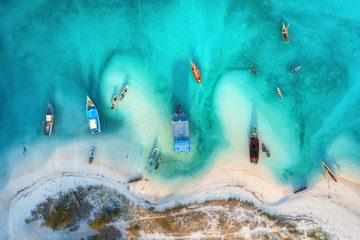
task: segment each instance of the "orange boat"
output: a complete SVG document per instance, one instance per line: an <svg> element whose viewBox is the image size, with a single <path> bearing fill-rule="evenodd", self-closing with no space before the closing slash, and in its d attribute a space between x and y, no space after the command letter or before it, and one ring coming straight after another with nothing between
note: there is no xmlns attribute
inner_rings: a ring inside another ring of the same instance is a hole
<svg viewBox="0 0 360 240"><path fill-rule="evenodd" d="M285 43L289 43L289 36L287 28L289 27L289 24L288 27L285 27L284 23L283 21L282 31L282 35Z"/></svg>
<svg viewBox="0 0 360 240"><path fill-rule="evenodd" d="M196 66L191 60L191 57L190 59L192 72L194 77L196 81L200 86L202 89L201 82L202 84L202 80L201 77L200 72Z"/></svg>
<svg viewBox="0 0 360 240"><path fill-rule="evenodd" d="M253 128L252 134L250 140L250 159L251 163L255 163L256 164L258 163L259 153L259 143L258 136L256 128L256 125L254 125L254 130Z"/></svg>

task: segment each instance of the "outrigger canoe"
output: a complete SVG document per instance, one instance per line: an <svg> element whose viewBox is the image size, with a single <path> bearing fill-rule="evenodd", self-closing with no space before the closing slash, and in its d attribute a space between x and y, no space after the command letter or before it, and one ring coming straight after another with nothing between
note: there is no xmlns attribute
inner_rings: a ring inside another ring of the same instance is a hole
<svg viewBox="0 0 360 240"><path fill-rule="evenodd" d="M46 113L46 120L43 122L44 126L43 135L46 136L50 136L52 132L54 116L54 112L52 104L49 101L48 103Z"/></svg>
<svg viewBox="0 0 360 240"><path fill-rule="evenodd" d="M117 95L115 95L112 100L111 107L110 105L110 110L114 110L116 106L118 96L117 98Z"/></svg>
<svg viewBox="0 0 360 240"><path fill-rule="evenodd" d="M281 101L282 101L282 95L280 90L278 86L277 88L278 96Z"/></svg>
<svg viewBox="0 0 360 240"><path fill-rule="evenodd" d="M87 95L87 100L86 109L87 117L92 134L96 134L100 133L100 123L99 116L97 110L95 106L88 96Z"/></svg>
<svg viewBox="0 0 360 240"><path fill-rule="evenodd" d="M335 176L336 175L332 173L332 172L327 165L323 162L322 161L323 167L324 165L325 170L330 177L333 181L337 182L337 180Z"/></svg>
<svg viewBox="0 0 360 240"><path fill-rule="evenodd" d="M250 140L250 159L251 163L255 163L256 164L258 163L259 153L259 145L258 136L257 134L256 125L254 125L254 130L253 128L252 134Z"/></svg>
<svg viewBox="0 0 360 240"><path fill-rule="evenodd" d="M126 85L121 93L119 97L119 99L121 102L124 98L129 88L129 87L130 86Z"/></svg>
<svg viewBox="0 0 360 240"><path fill-rule="evenodd" d="M201 82L202 84L202 80L199 69L196 66L192 61L190 57L190 59L192 72L194 77L196 81L200 86L202 89Z"/></svg>
<svg viewBox="0 0 360 240"><path fill-rule="evenodd" d="M289 36L288 32L287 27L286 28L283 21L282 31L282 35L285 43L289 43Z"/></svg>
<svg viewBox="0 0 360 240"><path fill-rule="evenodd" d="M152 166L156 157L157 152L157 148L155 148L152 153L149 161L149 166Z"/></svg>

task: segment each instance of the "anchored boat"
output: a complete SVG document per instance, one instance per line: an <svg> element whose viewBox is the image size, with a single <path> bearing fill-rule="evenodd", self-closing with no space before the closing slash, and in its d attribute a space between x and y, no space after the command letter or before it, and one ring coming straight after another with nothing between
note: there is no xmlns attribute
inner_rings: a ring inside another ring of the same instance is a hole
<svg viewBox="0 0 360 240"><path fill-rule="evenodd" d="M172 121L173 138L174 144L174 151L175 153L184 152L190 152L189 126L188 119L188 118L186 114L181 111L181 106L177 104L177 112L173 114Z"/></svg>
<svg viewBox="0 0 360 240"><path fill-rule="evenodd" d="M282 35L285 43L289 43L289 36L287 28L289 27L289 24L288 27L285 27L284 23L283 21L282 31Z"/></svg>
<svg viewBox="0 0 360 240"><path fill-rule="evenodd" d="M50 136L52 132L54 116L54 112L52 104L49 101L48 103L46 113L46 119L43 123L44 127L43 134L45 136Z"/></svg>
<svg viewBox="0 0 360 240"><path fill-rule="evenodd" d="M157 152L157 148L155 148L152 153L149 161L149 166L152 166L154 161L156 157Z"/></svg>
<svg viewBox="0 0 360 240"><path fill-rule="evenodd" d="M293 74L298 71L301 67L302 66L298 66L298 67L294 69L291 73L292 74Z"/></svg>
<svg viewBox="0 0 360 240"><path fill-rule="evenodd" d="M202 82L202 81L199 69L196 66L192 61L190 57L190 59L192 72L194 77L196 81L200 86L202 88L201 84Z"/></svg>
<svg viewBox="0 0 360 240"><path fill-rule="evenodd" d="M256 125L254 125L254 130L253 128L252 134L250 140L250 159L251 163L258 163L259 153L259 144L257 131L256 129Z"/></svg>
<svg viewBox="0 0 360 240"><path fill-rule="evenodd" d="M278 86L277 88L278 96L281 101L282 101L282 95L280 90Z"/></svg>
<svg viewBox="0 0 360 240"><path fill-rule="evenodd" d="M256 72L255 68L251 63L251 68L253 69L249 69L249 72L250 74L255 76L256 78L257 74L261 73L260 72ZM253 73L251 73L252 70Z"/></svg>
<svg viewBox="0 0 360 240"><path fill-rule="evenodd" d="M118 96L116 95L115 95L112 100L111 107L110 105L110 110L114 110L116 106Z"/></svg>
<svg viewBox="0 0 360 240"><path fill-rule="evenodd" d="M126 85L121 93L119 97L119 101L122 101L124 98L129 88L129 87L130 86Z"/></svg>
<svg viewBox="0 0 360 240"><path fill-rule="evenodd" d="M91 165L95 157L95 149L96 151L95 147L92 147L90 150L89 159L88 163L90 164L88 165Z"/></svg>
<svg viewBox="0 0 360 240"><path fill-rule="evenodd" d="M161 160L162 156L160 156L155 167L155 170L157 170L161 162Z"/></svg>
<svg viewBox="0 0 360 240"><path fill-rule="evenodd" d="M87 97L87 102L86 107L87 117L92 134L96 134L100 133L100 122L97 110L95 106L88 96Z"/></svg>
<svg viewBox="0 0 360 240"><path fill-rule="evenodd" d="M335 176L335 175L324 162L322 162L323 166L324 166L325 170L330 177L333 181L337 182L337 180Z"/></svg>

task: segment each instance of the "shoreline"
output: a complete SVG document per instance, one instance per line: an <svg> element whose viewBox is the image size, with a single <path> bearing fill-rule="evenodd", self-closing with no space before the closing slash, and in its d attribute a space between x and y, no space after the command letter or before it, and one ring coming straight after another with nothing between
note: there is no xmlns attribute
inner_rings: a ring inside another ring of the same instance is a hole
<svg viewBox="0 0 360 240"><path fill-rule="evenodd" d="M214 169L194 183L168 196L157 197L152 190L145 187L152 182L143 180L135 183L127 183L128 179L122 176L120 171L114 170L105 165L101 164L102 169L101 173L88 171L58 171L50 176L46 170L52 165L50 160L41 170L30 170L12 178L0 194L1 200L1 210L2 214L0 224L0 232L5 233L12 230L7 226L19 220L19 213L15 214L18 210L13 210L19 208L19 203L23 203L27 199L25 206L21 205L23 217L30 214L32 209L39 203L45 200L47 196L52 196L62 191L66 191L79 186L102 185L110 189L114 189L125 196L134 204L146 209L153 206L158 212L181 205L195 204L212 200L226 200L232 198L252 202L255 206L268 212L295 217L305 217L313 219L326 231L337 236L350 237L357 236L353 229L355 225L360 226L360 185L345 177L338 177L338 183L328 183L321 179L305 190L296 194L288 188L279 185L267 174L258 175L262 169L234 168L227 167ZM339 236L338 229L342 228Z"/></svg>

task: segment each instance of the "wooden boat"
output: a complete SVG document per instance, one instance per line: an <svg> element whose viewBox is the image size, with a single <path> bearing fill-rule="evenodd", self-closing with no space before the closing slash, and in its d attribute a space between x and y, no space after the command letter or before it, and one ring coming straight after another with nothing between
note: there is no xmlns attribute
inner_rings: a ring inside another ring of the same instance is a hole
<svg viewBox="0 0 360 240"><path fill-rule="evenodd" d="M95 106L88 96L87 95L87 100L86 109L87 117L92 134L96 134L100 133L100 123L99 116L97 110Z"/></svg>
<svg viewBox="0 0 360 240"><path fill-rule="evenodd" d="M337 182L337 180L335 176L336 175L332 173L332 172L324 162L322 162L323 166L324 166L325 170L330 177L333 181Z"/></svg>
<svg viewBox="0 0 360 240"><path fill-rule="evenodd" d="M110 110L114 110L116 106L118 96L117 98L117 95L115 95L112 100L111 107L110 105Z"/></svg>
<svg viewBox="0 0 360 240"><path fill-rule="evenodd" d="M93 146L90 150L89 159L88 163L90 164L88 165L91 165L95 157L95 150L96 150Z"/></svg>
<svg viewBox="0 0 360 240"><path fill-rule="evenodd" d="M121 102L124 98L129 88L129 87L130 86L126 85L121 93L119 97L119 99Z"/></svg>
<svg viewBox="0 0 360 240"><path fill-rule="evenodd" d="M137 177L139 178L134 178L129 180L128 183L132 183L137 182L143 180L143 178L141 177Z"/></svg>
<svg viewBox="0 0 360 240"><path fill-rule="evenodd" d="M259 153L259 144L257 131L256 129L256 125L254 125L254 130L253 128L252 134L250 140L250 159L251 163L258 163Z"/></svg>
<svg viewBox="0 0 360 240"><path fill-rule="evenodd" d="M306 186L304 187L303 187L293 192L295 193L293 194L298 193L307 189L309 187Z"/></svg>
<svg viewBox="0 0 360 240"><path fill-rule="evenodd" d="M54 112L52 104L49 101L48 103L46 113L46 118L44 122L43 123L44 126L43 133L44 136L50 136L52 132L54 116Z"/></svg>
<svg viewBox="0 0 360 240"><path fill-rule="evenodd" d="M277 88L278 96L281 101L282 101L282 95L280 90L278 86Z"/></svg>
<svg viewBox="0 0 360 240"><path fill-rule="evenodd" d="M253 69L249 69L249 72L250 74L255 76L256 78L257 74L261 73L260 72L256 72L256 71L253 65L251 63L251 68ZM252 70L253 73L251 73Z"/></svg>
<svg viewBox="0 0 360 240"><path fill-rule="evenodd" d="M200 86L202 89L201 82L202 84L202 80L199 69L196 66L192 61L190 57L190 59L192 72L194 77L196 81Z"/></svg>
<svg viewBox="0 0 360 240"><path fill-rule="evenodd" d="M157 170L161 162L161 160L162 156L160 156L155 167L155 170Z"/></svg>
<svg viewBox="0 0 360 240"><path fill-rule="evenodd" d="M294 69L291 73L292 74L293 74L298 71L301 67L302 66L298 66L298 67Z"/></svg>
<svg viewBox="0 0 360 240"><path fill-rule="evenodd" d="M157 148L155 148L152 153L149 161L149 166L152 166L154 161L156 157L157 152Z"/></svg>
<svg viewBox="0 0 360 240"><path fill-rule="evenodd" d="M289 24L288 27L285 27L284 23L283 21L282 30L282 35L285 43L289 43L289 36L287 28L289 27Z"/></svg>

